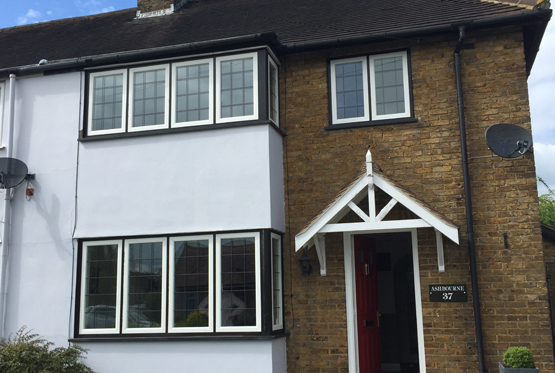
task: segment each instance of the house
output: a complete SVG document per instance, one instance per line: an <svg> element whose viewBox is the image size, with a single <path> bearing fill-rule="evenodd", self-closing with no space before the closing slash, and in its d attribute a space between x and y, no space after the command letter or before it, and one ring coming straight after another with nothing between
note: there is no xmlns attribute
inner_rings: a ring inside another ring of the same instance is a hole
<svg viewBox="0 0 555 373"><path fill-rule="evenodd" d="M490 152L483 134L493 124L510 123L531 130L526 81L551 14L548 2L456 0L365 1L215 0L186 1L138 0L138 8L0 30L0 106L3 148L0 156L22 160L34 178L21 175L21 185L4 190L0 311L3 339L24 325L57 344L75 343L88 349L87 363L98 372L448 372L493 371L508 346L529 346L542 372L554 371L553 345L533 153L505 159Z"/></svg>

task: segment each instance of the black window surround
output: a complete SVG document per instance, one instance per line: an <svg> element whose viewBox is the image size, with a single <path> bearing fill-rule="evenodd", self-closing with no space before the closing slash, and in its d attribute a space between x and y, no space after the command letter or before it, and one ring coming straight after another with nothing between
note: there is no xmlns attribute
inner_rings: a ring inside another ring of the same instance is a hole
<svg viewBox="0 0 555 373"><path fill-rule="evenodd" d="M268 229L244 231L108 238L79 239L77 274L75 323L74 336L76 340L151 340L231 338L263 339L276 337L284 334L283 316L283 291L276 293L276 288L283 289L283 278L282 233ZM204 269L192 271L201 262L205 263ZM205 259L198 261L198 255L203 250ZM184 250L184 242L193 244ZM153 301L157 303L161 307L152 307ZM202 284L200 280L203 276L207 281ZM192 288L182 281L193 283ZM280 262L278 266L275 262L277 257ZM206 274L206 263L210 268ZM276 305L276 294L280 298ZM250 276L252 281L244 280Z"/></svg>
<svg viewBox="0 0 555 373"><path fill-rule="evenodd" d="M410 55L410 50L399 50L387 52L329 60L328 65L329 125L324 129L334 130L392 124L409 123L418 121L414 116ZM390 69L383 68L389 62Z"/></svg>
<svg viewBox="0 0 555 373"><path fill-rule="evenodd" d="M93 70L87 72L86 84L85 119L81 139L106 139L127 136L158 133L168 131L176 132L214 128L220 126L227 128L244 124L270 124L279 128L278 118L273 112L280 111L274 107L280 103L272 97L279 97L277 69L278 64L268 48L264 48L212 56L162 62L113 69Z"/></svg>

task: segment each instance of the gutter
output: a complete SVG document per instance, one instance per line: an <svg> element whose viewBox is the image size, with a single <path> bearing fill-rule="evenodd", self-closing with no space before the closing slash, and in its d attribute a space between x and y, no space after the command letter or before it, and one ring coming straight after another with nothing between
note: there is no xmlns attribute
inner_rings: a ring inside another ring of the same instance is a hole
<svg viewBox="0 0 555 373"><path fill-rule="evenodd" d="M468 240L468 247L470 266L471 284L472 288L474 316L476 335L476 342L479 366L479 373L486 373L484 356L484 352L480 305L477 273L473 216L471 198L467 148L466 137L466 126L465 121L460 54L464 42L466 26L459 26L459 39L454 52L457 98L457 103L459 119L459 124L461 147L461 153L463 173L465 200L466 220Z"/></svg>
<svg viewBox="0 0 555 373"><path fill-rule="evenodd" d="M7 291L8 279L7 275L9 252L9 233L11 222L11 189L4 189L4 201L2 221L2 240L0 246L0 338L3 340L8 337L5 334L5 327L7 296ZM14 134L15 112L15 88L16 76L13 74L10 75L9 122L9 126L7 150L7 158L13 157L13 142Z"/></svg>
<svg viewBox="0 0 555 373"><path fill-rule="evenodd" d="M91 67L112 64L133 62L133 61L163 57L170 55L180 55L207 49L227 47L231 45L278 45L277 35L273 32L260 33L236 37L182 44L139 50L80 57L55 61L39 65L30 65L14 68L10 68L0 69L0 77L10 74L24 75L28 75L57 70Z"/></svg>

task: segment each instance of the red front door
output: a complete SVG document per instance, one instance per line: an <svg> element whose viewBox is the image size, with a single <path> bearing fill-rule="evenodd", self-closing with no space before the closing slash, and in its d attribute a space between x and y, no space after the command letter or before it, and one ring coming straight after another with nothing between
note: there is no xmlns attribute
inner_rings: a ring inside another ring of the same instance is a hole
<svg viewBox="0 0 555 373"><path fill-rule="evenodd" d="M378 305L376 256L374 240L368 237L358 235L354 237L355 271L356 284L357 314L358 349L359 355L359 373L381 373L381 358Z"/></svg>

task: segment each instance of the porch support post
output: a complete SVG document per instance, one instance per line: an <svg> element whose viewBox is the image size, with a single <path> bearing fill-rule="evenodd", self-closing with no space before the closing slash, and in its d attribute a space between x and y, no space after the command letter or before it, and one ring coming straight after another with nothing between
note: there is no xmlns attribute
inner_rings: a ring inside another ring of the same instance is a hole
<svg viewBox="0 0 555 373"><path fill-rule="evenodd" d="M366 156L366 170L367 176L368 192L369 214L370 222L375 221L376 215L375 200L375 196L374 179L373 174L372 157L370 152L368 149Z"/></svg>

